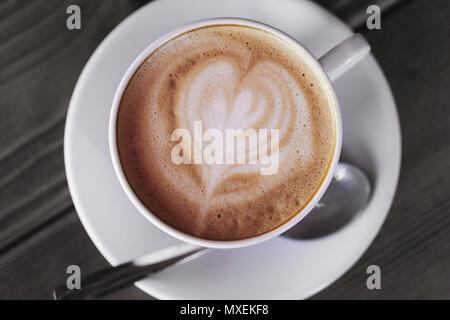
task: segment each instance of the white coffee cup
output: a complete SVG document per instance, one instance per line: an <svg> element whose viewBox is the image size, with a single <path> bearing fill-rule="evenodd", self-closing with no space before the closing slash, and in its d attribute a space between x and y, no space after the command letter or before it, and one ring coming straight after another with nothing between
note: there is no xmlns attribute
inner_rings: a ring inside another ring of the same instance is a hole
<svg viewBox="0 0 450 320"><path fill-rule="evenodd" d="M114 97L109 124L109 142L112 161L116 174L121 185L130 200L141 213L157 227L174 237L194 245L215 248L232 248L248 246L268 240L279 235L294 226L312 210L320 200L330 183L339 160L342 142L342 123L340 115L339 106L333 87L332 82L354 66L370 52L370 46L360 34L354 34L336 46L319 59L315 58L305 47L296 40L283 32L265 24L250 20L238 18L213 18L192 23L174 30L161 37L144 50L134 61L127 70L120 83ZM336 134L337 140L332 161L325 178L320 187L308 204L292 218L273 230L257 236L240 240L223 241L202 239L180 231L165 223L150 211L139 199L133 191L126 178L121 165L118 152L116 137L116 129L117 113L123 93L133 75L138 68L152 52L168 41L187 31L211 25L222 25L224 24L234 24L242 26L249 26L266 31L290 42L301 53L303 58L319 75L328 85L336 105Z"/></svg>

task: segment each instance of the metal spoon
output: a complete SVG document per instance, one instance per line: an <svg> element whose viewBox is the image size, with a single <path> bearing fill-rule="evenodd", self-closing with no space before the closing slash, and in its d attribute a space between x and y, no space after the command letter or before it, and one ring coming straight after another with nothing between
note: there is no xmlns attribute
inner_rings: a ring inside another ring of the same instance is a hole
<svg viewBox="0 0 450 320"><path fill-rule="evenodd" d="M356 167L352 165L344 163L339 163L335 171L334 177L327 190L320 201L312 211L296 225L283 234L283 236L298 239L312 239L322 237L330 234L340 229L353 219L358 213L362 211L369 201L371 193L371 185L365 173Z"/></svg>
<svg viewBox="0 0 450 320"><path fill-rule="evenodd" d="M367 177L360 169L348 164L340 163L337 167L332 181L326 192L316 207L298 224L283 234L283 236L296 239L308 239L321 237L336 231L345 225L365 207L369 200L371 192L371 186ZM208 249L183 243L150 254L121 265L94 272L81 279L81 290L69 289L65 283L54 290L53 294L54 300L67 299L93 299L101 297L130 285L154 273L176 264L181 264L196 258L208 252Z"/></svg>
<svg viewBox="0 0 450 320"><path fill-rule="evenodd" d="M96 271L81 278L81 289L69 289L66 283L59 285L53 292L53 298L56 300L68 300L97 299L126 287L152 274L174 265L194 259L208 252L209 249L192 245L186 243L182 243L151 253L124 264Z"/></svg>

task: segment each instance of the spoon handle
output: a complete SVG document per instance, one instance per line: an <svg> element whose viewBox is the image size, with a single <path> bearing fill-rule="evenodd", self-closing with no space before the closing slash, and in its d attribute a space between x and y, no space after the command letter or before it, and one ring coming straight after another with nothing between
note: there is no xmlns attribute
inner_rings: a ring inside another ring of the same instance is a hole
<svg viewBox="0 0 450 320"><path fill-rule="evenodd" d="M206 248L185 244L179 244L142 257L127 263L93 272L81 278L81 289L69 289L65 283L57 287L53 292L53 298L56 300L97 299L130 285L137 281L141 280L150 274L155 273L173 265L188 261L207 252Z"/></svg>

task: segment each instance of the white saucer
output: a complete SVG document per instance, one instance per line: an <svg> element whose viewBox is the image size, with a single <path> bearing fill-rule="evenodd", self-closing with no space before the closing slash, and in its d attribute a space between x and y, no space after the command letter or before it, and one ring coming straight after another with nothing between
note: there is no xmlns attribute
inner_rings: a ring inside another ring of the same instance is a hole
<svg viewBox="0 0 450 320"><path fill-rule="evenodd" d="M108 149L108 117L115 90L127 68L137 55L154 40L171 29L200 19L223 16L249 18L270 24L294 36L318 57L350 34L351 30L331 14L311 2L298 0L188 0L160 0L147 5L133 14L121 24L106 38L93 55L81 75L71 101L65 132L65 158L68 181L74 203L83 224L94 243L109 262L114 265L149 252L179 242L160 231L144 218L132 205L122 190L115 176ZM154 297L162 299L298 299L308 297L329 285L351 267L368 247L379 230L388 212L396 189L400 166L401 147L399 122L394 101L387 82L374 58L368 57L336 83L336 91L342 107L344 137L343 152L346 159L360 166L369 174L374 185L373 197L366 210L338 232L317 240L301 241L280 237L256 246L239 249L215 251L187 264L170 268L138 283L138 287Z"/></svg>

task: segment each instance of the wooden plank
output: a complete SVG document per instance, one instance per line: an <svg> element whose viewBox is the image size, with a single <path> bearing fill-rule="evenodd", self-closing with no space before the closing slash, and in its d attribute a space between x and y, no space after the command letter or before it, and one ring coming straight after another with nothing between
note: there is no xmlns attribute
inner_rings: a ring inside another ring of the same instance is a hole
<svg viewBox="0 0 450 320"><path fill-rule="evenodd" d="M53 287L65 282L67 278L66 269L71 264L78 265L82 272L90 272L107 267L108 263L104 260L88 237L79 220L74 209L70 208L67 213L20 243L15 249L2 256L2 263L0 263L0 299L51 299ZM108 299L150 299L150 297L135 287L131 287L104 298Z"/></svg>

